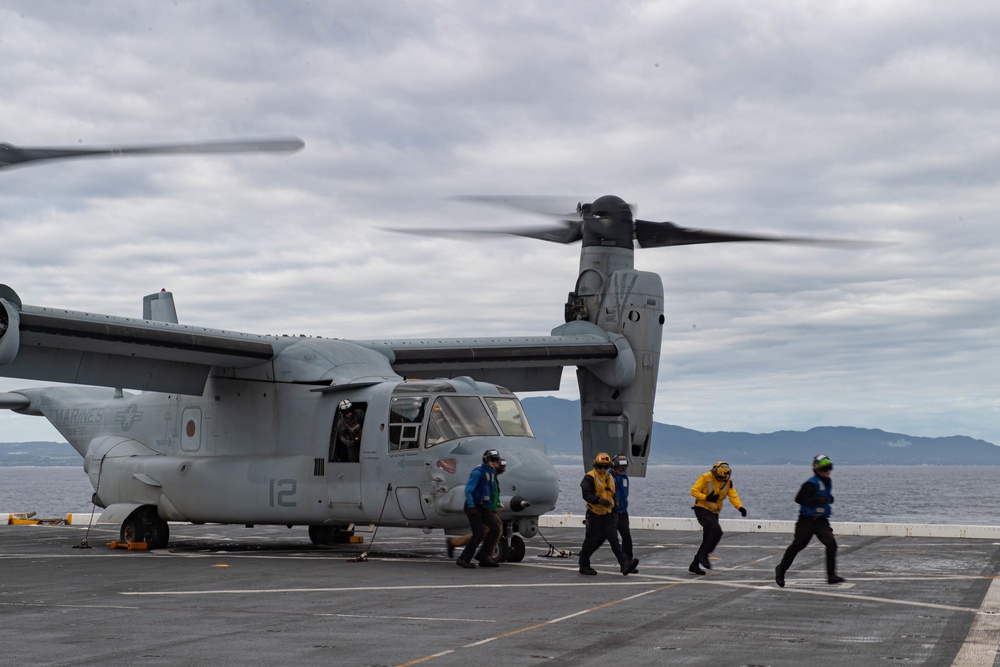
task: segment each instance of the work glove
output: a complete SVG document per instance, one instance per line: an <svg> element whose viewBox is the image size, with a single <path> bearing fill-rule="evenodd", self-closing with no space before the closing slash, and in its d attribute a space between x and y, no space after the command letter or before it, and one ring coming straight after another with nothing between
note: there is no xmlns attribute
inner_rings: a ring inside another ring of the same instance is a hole
<svg viewBox="0 0 1000 667"><path fill-rule="evenodd" d="M831 495L830 495L827 501L828 503L832 504L834 501L834 497Z"/></svg>
<svg viewBox="0 0 1000 667"><path fill-rule="evenodd" d="M710 492L712 493L707 494L705 498L706 502L710 502L713 503L717 501L718 499L718 494L714 491Z"/></svg>
<svg viewBox="0 0 1000 667"><path fill-rule="evenodd" d="M604 498L602 498L598 500L599 504L605 507L613 507L613 503L609 500Z"/></svg>
<svg viewBox="0 0 1000 667"><path fill-rule="evenodd" d="M745 507L740 507L738 510L743 518L747 516L747 511Z"/></svg>
<svg viewBox="0 0 1000 667"><path fill-rule="evenodd" d="M464 511L467 515L476 514L476 507L473 505L465 505L464 510Z"/></svg>

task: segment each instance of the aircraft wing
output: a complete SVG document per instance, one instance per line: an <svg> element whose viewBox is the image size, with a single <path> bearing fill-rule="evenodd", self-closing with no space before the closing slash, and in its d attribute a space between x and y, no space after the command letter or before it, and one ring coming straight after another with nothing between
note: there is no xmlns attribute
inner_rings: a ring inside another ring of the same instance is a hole
<svg viewBox="0 0 1000 667"><path fill-rule="evenodd" d="M22 305L13 290L0 284L0 376L37 380L200 395L212 366L246 368L266 363L274 357L273 345L266 337L178 324L103 315L59 309Z"/></svg>
<svg viewBox="0 0 1000 667"><path fill-rule="evenodd" d="M610 334L587 322L572 322L556 329L551 336L361 341L355 343L381 352L390 358L393 370L403 377L428 379L468 375L478 380L501 385L513 391L534 391L559 389L563 366L586 366L610 379L613 386L626 386L634 376L635 360L631 350L622 336Z"/></svg>
<svg viewBox="0 0 1000 667"><path fill-rule="evenodd" d="M635 356L624 338L583 320L559 326L550 336L358 341L308 338L279 338L158 321L121 317L22 304L12 289L0 284L0 376L7 377L138 390L201 395L210 373L240 376L242 368L255 377L277 381L340 385L376 378L436 378L466 375L516 391L558 390L564 366L585 366L614 388L628 386L635 374Z"/></svg>

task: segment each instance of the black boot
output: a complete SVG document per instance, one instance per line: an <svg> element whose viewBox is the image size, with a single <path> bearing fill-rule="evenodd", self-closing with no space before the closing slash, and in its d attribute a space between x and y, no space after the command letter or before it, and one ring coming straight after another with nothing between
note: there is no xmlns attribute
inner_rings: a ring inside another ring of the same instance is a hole
<svg viewBox="0 0 1000 667"><path fill-rule="evenodd" d="M786 570L782 568L780 564L775 568L775 578L776 584L780 587L785 587L785 574Z"/></svg>
<svg viewBox="0 0 1000 667"><path fill-rule="evenodd" d="M624 576L626 576L637 568L639 561L638 559L633 559L621 564L621 571Z"/></svg>
<svg viewBox="0 0 1000 667"><path fill-rule="evenodd" d="M706 573L699 565L697 556L692 562L689 567L689 571L693 574L700 575L705 575Z"/></svg>
<svg viewBox="0 0 1000 667"><path fill-rule="evenodd" d="M841 583L845 581L845 579L835 574L828 574L828 584L837 584Z"/></svg>

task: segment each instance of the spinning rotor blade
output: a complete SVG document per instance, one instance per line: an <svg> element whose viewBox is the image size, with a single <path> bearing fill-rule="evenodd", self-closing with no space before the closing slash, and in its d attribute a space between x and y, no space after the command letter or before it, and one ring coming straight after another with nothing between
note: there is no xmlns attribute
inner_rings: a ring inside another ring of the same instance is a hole
<svg viewBox="0 0 1000 667"><path fill-rule="evenodd" d="M557 217L552 224L536 228L476 229L394 229L390 230L420 235L462 237L502 234L520 236L565 244L582 241L585 246L609 246L632 249L634 240L643 248L649 248L725 242L757 242L799 244L846 248L885 247L889 243L801 237L746 234L685 228L669 222L657 222L633 219L637 207L616 196L608 195L592 200L550 196L486 195L464 195L450 198L455 201L505 207Z"/></svg>
<svg viewBox="0 0 1000 667"><path fill-rule="evenodd" d="M252 152L294 152L304 147L304 142L296 137L282 137L259 139L243 139L227 141L123 146L119 147L74 148L66 147L39 148L23 147L0 143L0 168L24 165L49 160L97 157L113 157L139 155L206 154Z"/></svg>
<svg viewBox="0 0 1000 667"><path fill-rule="evenodd" d="M855 241L800 237L792 237L761 235L753 235L692 229L681 227L669 222L653 222L642 220L635 220L635 237L641 247L646 248L725 242L762 242L819 245L829 247L858 248L863 247L878 247L888 245L880 242Z"/></svg>
<svg viewBox="0 0 1000 667"><path fill-rule="evenodd" d="M479 230L457 229L427 228L406 229L402 228L384 228L389 231L425 236L460 238L475 238L490 235L511 235L532 238L551 242L567 244L582 240L582 221L562 220L562 226L555 224L542 227L515 229L489 229Z"/></svg>
<svg viewBox="0 0 1000 667"><path fill-rule="evenodd" d="M558 218L578 218L577 207L579 202L587 201L587 199L564 196L498 195L464 195L452 197L450 199L467 203L484 204L530 212Z"/></svg>

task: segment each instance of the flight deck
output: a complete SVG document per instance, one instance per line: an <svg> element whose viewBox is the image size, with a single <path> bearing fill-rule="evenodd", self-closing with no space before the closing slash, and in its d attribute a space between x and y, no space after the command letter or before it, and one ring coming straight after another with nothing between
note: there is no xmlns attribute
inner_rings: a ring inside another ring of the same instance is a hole
<svg viewBox="0 0 1000 667"><path fill-rule="evenodd" d="M380 528L360 545L313 546L303 528L173 524L168 548L130 552L105 546L119 537L117 528L68 525L0 525L0 611L4 664L77 665L137 664L328 665L630 665L852 665L998 665L1000 634L1000 540L839 535L839 571L848 581L832 586L825 583L823 548L815 541L798 556L782 590L773 583L774 567L792 537L786 533L727 531L705 577L686 571L701 536L697 530L633 530L639 572L622 577L606 544L594 556L595 578L578 574L576 556L584 534L579 527L542 528L543 538L528 539L524 561L490 569L462 570L446 557L443 533Z"/></svg>

